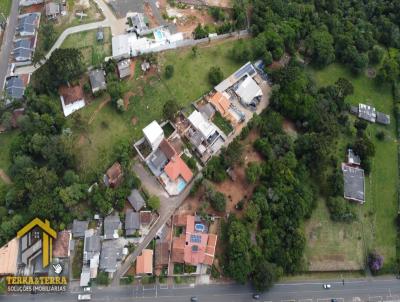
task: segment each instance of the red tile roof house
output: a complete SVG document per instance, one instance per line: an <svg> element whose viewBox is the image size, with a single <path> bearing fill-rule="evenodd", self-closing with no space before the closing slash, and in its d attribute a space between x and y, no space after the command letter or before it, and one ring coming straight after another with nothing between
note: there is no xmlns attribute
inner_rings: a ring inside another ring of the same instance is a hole
<svg viewBox="0 0 400 302"><path fill-rule="evenodd" d="M114 188L118 186L122 181L123 177L123 173L122 168L119 162L115 162L107 171L105 175L104 176L104 183L108 186L112 188Z"/></svg>
<svg viewBox="0 0 400 302"><path fill-rule="evenodd" d="M173 239L172 246L172 252L171 261L177 263L183 263L195 266L201 264L211 266L214 259L217 240L217 235L213 234L209 234L196 230L195 225L195 217L191 215L182 215L180 216L175 216L173 222L175 226L185 226L185 232L178 237Z"/></svg>
<svg viewBox="0 0 400 302"><path fill-rule="evenodd" d="M171 195L179 195L186 186L193 178L193 174L191 170L176 152L172 145L168 141L164 139L161 143L159 148L166 156L169 160L168 164L164 168L164 173L160 175L160 179L168 193Z"/></svg>
<svg viewBox="0 0 400 302"><path fill-rule="evenodd" d="M83 89L78 85L74 86L70 86L64 85L59 87L59 92L62 106L64 115L66 117L85 106L84 94Z"/></svg>

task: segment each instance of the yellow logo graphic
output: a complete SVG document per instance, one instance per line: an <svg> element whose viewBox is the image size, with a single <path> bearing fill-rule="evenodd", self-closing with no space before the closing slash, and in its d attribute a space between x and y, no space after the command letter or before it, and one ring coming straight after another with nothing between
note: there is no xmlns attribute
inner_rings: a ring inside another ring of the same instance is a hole
<svg viewBox="0 0 400 302"><path fill-rule="evenodd" d="M36 249L41 246L42 254L42 265L45 269L49 264L52 258L52 249L53 239L57 239L57 234L55 230L50 227L50 222L47 220L44 222L38 218L35 218L21 229L17 233L17 237L22 240L26 252L22 254L27 260L32 254L37 252Z"/></svg>

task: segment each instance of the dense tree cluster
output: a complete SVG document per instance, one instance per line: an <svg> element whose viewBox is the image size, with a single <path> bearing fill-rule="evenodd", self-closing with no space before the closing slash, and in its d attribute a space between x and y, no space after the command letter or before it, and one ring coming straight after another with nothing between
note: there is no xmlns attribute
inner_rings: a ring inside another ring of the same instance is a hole
<svg viewBox="0 0 400 302"><path fill-rule="evenodd" d="M383 50L381 46L399 48L400 44L399 16L398 1L385 0L381 1L361 1L339 0L326 1L316 0L307 1L297 0L284 1L280 0L254 0L252 4L251 24L250 29L255 38L251 46L237 47L235 51L235 57L240 58L244 61L251 59L265 58L267 63L271 63L271 55L275 61L280 59L285 51L293 55L299 49L315 66L322 67L336 60L348 66L355 73L359 73L369 64L379 64L383 58ZM399 76L399 64L400 60L397 55L395 58L387 58L387 62L378 73L382 80L392 80Z"/></svg>

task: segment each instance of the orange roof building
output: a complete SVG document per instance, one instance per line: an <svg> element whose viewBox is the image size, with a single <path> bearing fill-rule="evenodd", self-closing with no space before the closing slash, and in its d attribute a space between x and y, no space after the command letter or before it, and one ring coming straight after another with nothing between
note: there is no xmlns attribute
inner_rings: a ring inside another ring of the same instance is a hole
<svg viewBox="0 0 400 302"><path fill-rule="evenodd" d="M122 168L119 162L115 162L107 171L105 177L105 181L106 185L112 187L112 188L116 187L121 183L123 175Z"/></svg>
<svg viewBox="0 0 400 302"><path fill-rule="evenodd" d="M0 248L0 276L11 275L15 275L17 272L17 261L19 245L19 241L16 237Z"/></svg>
<svg viewBox="0 0 400 302"><path fill-rule="evenodd" d="M193 173L183 160L178 156L174 156L166 166L165 165L164 171L167 175L172 181L176 181L180 175L186 182L187 183L189 183L193 177Z"/></svg>
<svg viewBox="0 0 400 302"><path fill-rule="evenodd" d="M177 263L186 263L192 265L204 264L208 265L212 265L214 259L217 240L217 235L213 234L209 234L196 230L195 225L195 217L192 215L178 215L173 217L173 224L176 226L180 226L185 225L185 233L176 238L173 239L172 246L171 261Z"/></svg>
<svg viewBox="0 0 400 302"><path fill-rule="evenodd" d="M148 249L144 249L141 255L137 257L136 262L136 274L140 275L144 275L146 274L150 275L153 274L153 250Z"/></svg>
<svg viewBox="0 0 400 302"><path fill-rule="evenodd" d="M224 117L229 114L230 114L228 110L230 106L230 103L228 99L220 92L216 92L210 99L210 103L213 104L217 111Z"/></svg>

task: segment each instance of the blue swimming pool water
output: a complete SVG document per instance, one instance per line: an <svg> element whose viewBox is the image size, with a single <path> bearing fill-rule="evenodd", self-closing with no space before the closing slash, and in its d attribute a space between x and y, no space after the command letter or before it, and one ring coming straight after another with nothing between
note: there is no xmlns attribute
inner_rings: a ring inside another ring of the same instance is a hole
<svg viewBox="0 0 400 302"><path fill-rule="evenodd" d="M186 181L182 178L180 177L178 180L178 193L181 193L183 191L186 186Z"/></svg>
<svg viewBox="0 0 400 302"><path fill-rule="evenodd" d="M154 30L154 33L156 40L162 40L164 36L164 35L160 30L156 30L155 32Z"/></svg>
<svg viewBox="0 0 400 302"><path fill-rule="evenodd" d="M195 230L201 232L203 232L205 230L205 226L202 224L195 224Z"/></svg>

